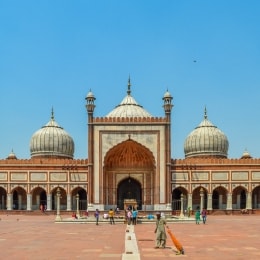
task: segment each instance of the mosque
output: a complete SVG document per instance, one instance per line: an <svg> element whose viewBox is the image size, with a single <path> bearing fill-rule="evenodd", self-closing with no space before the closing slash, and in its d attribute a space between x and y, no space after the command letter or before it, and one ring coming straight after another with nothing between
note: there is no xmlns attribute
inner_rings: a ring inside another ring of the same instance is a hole
<svg viewBox="0 0 260 260"><path fill-rule="evenodd" d="M88 134L88 140L87 144L88 158L74 159L74 142L72 137L56 122L53 110L49 122L33 134L30 141L30 159L19 159L12 150L7 159L0 159L0 210L36 211L42 204L47 211L57 210L57 192L60 191L60 210L65 211L74 211L78 206L81 211L98 209L102 211L114 208L124 209L128 203L142 211L166 211L179 212L188 209L195 210L198 206L206 208L210 213L219 212L226 214L238 212L245 210L249 213L256 213L260 208L260 159L252 158L246 150L240 159L228 159L228 151L229 145L227 136L209 120L205 108L204 117L195 129L191 131L184 142L185 159L171 158L171 114L173 107L173 98L168 91L163 95L162 103L165 114L163 117L156 117L152 115L136 102L131 92L131 84L129 78L126 95L122 100L113 110L103 117L94 117L96 99L91 90L86 97L86 103Z"/></svg>

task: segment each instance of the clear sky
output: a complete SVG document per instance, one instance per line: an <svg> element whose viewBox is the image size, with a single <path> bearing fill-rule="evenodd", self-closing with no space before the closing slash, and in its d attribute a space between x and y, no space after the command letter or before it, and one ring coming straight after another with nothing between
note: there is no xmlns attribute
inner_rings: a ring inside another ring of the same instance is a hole
<svg viewBox="0 0 260 260"><path fill-rule="evenodd" d="M52 106L56 122L71 135L75 143L75 151L74 158L82 159L87 157L87 114L85 108L85 97L91 88L96 98L96 107L94 116L104 116L120 103L126 94L128 77L131 76L132 94L138 103L154 116L164 116L162 96L168 88L173 97L174 107L172 113L172 158L184 158L183 146L186 137L203 119L205 105L208 112L208 119L228 136L229 144L229 158L239 158L246 148L253 157L260 157L260 1L256 0L241 1L235 0L99 0L30 0L1 0L0 6L0 158L4 159L13 150L18 158L25 159L30 158L29 146L32 135L50 120Z"/></svg>

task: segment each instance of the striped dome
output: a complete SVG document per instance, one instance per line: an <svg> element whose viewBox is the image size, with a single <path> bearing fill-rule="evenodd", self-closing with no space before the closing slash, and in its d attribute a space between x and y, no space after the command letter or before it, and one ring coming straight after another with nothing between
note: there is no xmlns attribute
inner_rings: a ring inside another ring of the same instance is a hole
<svg viewBox="0 0 260 260"><path fill-rule="evenodd" d="M130 86L131 88L130 78L128 81L128 87L127 96L123 99L121 103L114 108L111 112L106 115L106 117L152 117L152 115L145 110L141 105L139 105L131 95L131 93Z"/></svg>
<svg viewBox="0 0 260 260"><path fill-rule="evenodd" d="M206 108L205 111L204 119L199 125L199 126L194 129L185 140L184 148L185 156L186 158L191 157L216 157L227 158L228 150L229 145L228 140L224 133L211 123L207 118Z"/></svg>
<svg viewBox="0 0 260 260"><path fill-rule="evenodd" d="M33 134L30 143L30 149L31 157L54 157L73 158L74 152L74 141L70 136L63 128L58 125L54 119L53 110L52 112L51 120L44 126Z"/></svg>

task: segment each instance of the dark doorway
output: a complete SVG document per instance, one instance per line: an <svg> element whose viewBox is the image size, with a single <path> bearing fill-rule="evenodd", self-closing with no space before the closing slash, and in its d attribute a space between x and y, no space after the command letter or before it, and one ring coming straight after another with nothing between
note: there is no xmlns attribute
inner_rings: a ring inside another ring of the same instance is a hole
<svg viewBox="0 0 260 260"><path fill-rule="evenodd" d="M247 191L243 190L241 192L241 202L240 209L246 209L246 192Z"/></svg>
<svg viewBox="0 0 260 260"><path fill-rule="evenodd" d="M17 210L18 208L18 192L15 190L14 189L13 196L13 210Z"/></svg>
<svg viewBox="0 0 260 260"><path fill-rule="evenodd" d="M214 190L213 192L212 199L212 208L215 209L219 209L219 195L218 191Z"/></svg>
<svg viewBox="0 0 260 260"><path fill-rule="evenodd" d="M77 195L78 193L79 197L79 210L87 210L88 206L87 205L88 203L87 198L87 194L85 190L79 187L77 189L73 190L72 194L72 198L73 197L75 198ZM77 208L76 200L72 200L72 210L76 210Z"/></svg>
<svg viewBox="0 0 260 260"><path fill-rule="evenodd" d="M117 199L117 203L118 207L122 210L124 209L124 200L127 199L134 199L137 201L137 205L138 205L137 209L140 210L142 209L142 192L140 183L134 179L130 177L129 178L122 181L118 186Z"/></svg>
<svg viewBox="0 0 260 260"><path fill-rule="evenodd" d="M7 195L6 190L1 187L0 188L0 209L7 209L6 204L7 206Z"/></svg>
<svg viewBox="0 0 260 260"><path fill-rule="evenodd" d="M47 197L45 189L44 191L43 189L40 193L40 205L44 205L45 209L47 206Z"/></svg>
<svg viewBox="0 0 260 260"><path fill-rule="evenodd" d="M172 210L180 210L181 208L181 196L183 193L183 209L184 211L187 210L188 206L187 195L187 191L181 188L177 188L173 190L172 195Z"/></svg>

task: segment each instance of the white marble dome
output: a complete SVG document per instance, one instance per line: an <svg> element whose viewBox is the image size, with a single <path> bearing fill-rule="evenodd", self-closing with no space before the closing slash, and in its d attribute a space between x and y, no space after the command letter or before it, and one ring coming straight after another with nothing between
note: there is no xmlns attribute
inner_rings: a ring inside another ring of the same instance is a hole
<svg viewBox="0 0 260 260"><path fill-rule="evenodd" d="M130 78L128 81L128 87L127 96L123 99L121 103L114 108L111 112L106 115L106 117L152 117L152 115L145 110L141 105L139 105L131 95L131 93L130 86L131 88Z"/></svg>
<svg viewBox="0 0 260 260"><path fill-rule="evenodd" d="M30 143L30 149L31 157L56 157L69 158L73 158L74 154L74 141L66 131L55 122L54 115L52 110L51 120L44 126L33 134Z"/></svg>
<svg viewBox="0 0 260 260"><path fill-rule="evenodd" d="M16 155L13 151L13 149L9 155L8 155L7 159L15 159L16 160L17 159Z"/></svg>
<svg viewBox="0 0 260 260"><path fill-rule="evenodd" d="M186 158L193 157L212 157L227 158L228 152L229 143L227 138L225 134L210 122L207 118L207 113L205 108L204 120L188 135L185 141L184 146L184 152Z"/></svg>

